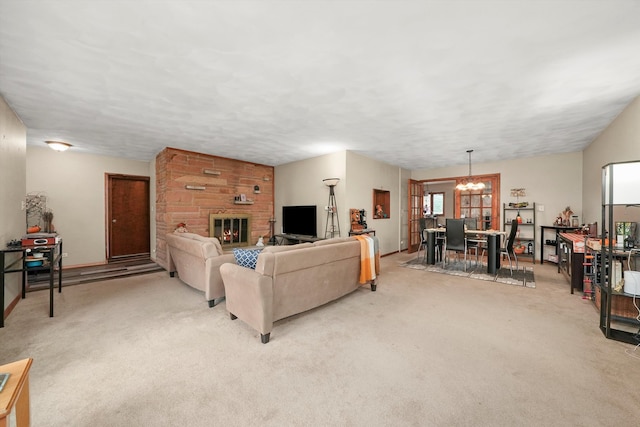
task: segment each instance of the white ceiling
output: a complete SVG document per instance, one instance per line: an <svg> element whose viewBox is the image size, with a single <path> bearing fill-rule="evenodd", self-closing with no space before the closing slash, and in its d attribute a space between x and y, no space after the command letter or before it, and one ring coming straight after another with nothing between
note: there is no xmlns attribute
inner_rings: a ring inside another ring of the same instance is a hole
<svg viewBox="0 0 640 427"><path fill-rule="evenodd" d="M276 165L346 149L411 170L468 163L466 149L474 149L473 162L583 150L640 92L640 0L352 1L276 1L114 0L110 1L58 0L0 0L0 93L28 127L27 143L42 146L45 139L68 140L76 151L149 161L166 146L272 165Z"/></svg>

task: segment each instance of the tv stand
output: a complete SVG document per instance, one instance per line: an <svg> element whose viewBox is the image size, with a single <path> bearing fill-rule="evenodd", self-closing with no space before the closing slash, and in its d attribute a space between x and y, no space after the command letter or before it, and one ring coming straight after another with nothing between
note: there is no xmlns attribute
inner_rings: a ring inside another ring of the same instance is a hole
<svg viewBox="0 0 640 427"><path fill-rule="evenodd" d="M275 234L276 240L276 245L291 245L300 243L305 242L313 242L318 241L323 239L318 237L301 235L285 234Z"/></svg>

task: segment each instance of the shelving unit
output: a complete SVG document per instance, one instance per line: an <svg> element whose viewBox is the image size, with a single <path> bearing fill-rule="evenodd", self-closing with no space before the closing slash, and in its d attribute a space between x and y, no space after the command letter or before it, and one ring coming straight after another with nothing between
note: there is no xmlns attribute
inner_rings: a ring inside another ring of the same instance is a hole
<svg viewBox="0 0 640 427"><path fill-rule="evenodd" d="M617 287L621 278L625 278L623 274L625 258L629 256L629 252L635 253L636 249L620 247L614 244L616 229L614 225L618 216L627 209L637 209L640 205L640 194L637 190L640 185L640 161L606 164L602 169L602 237L601 256L595 269L600 271L601 280L596 289L596 305L600 310L600 329L607 338L635 345L640 344L640 323L636 317L638 313L633 302L637 297ZM633 266L627 265L628 270Z"/></svg>
<svg viewBox="0 0 640 427"><path fill-rule="evenodd" d="M525 252L517 255L519 259L524 258L531 259L532 263L535 263L536 237L536 214L535 203L524 207L511 207L503 203L503 213L502 217L503 223L503 229L508 235L511 227L511 221L518 216L522 217L522 222L518 224L518 233L516 237L516 242L519 242L525 246Z"/></svg>

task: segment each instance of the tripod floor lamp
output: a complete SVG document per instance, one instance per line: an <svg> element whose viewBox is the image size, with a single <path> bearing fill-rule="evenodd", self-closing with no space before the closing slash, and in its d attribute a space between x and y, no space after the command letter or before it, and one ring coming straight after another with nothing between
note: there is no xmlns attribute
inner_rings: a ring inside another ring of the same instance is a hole
<svg viewBox="0 0 640 427"><path fill-rule="evenodd" d="M337 207L334 189L338 183L340 179L338 178L328 178L323 180L324 184L329 187L329 200L327 208L327 216L325 228L325 238L331 238L336 237L336 232L338 237L340 236L340 228Z"/></svg>

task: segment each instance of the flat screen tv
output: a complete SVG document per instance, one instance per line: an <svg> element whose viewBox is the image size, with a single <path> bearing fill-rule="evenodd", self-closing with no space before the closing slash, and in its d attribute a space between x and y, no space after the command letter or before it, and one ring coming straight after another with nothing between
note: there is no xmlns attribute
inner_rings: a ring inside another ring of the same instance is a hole
<svg viewBox="0 0 640 427"><path fill-rule="evenodd" d="M316 219L317 205L308 205L306 206L283 206L282 211L282 231L284 234L295 235L299 235L317 237Z"/></svg>

